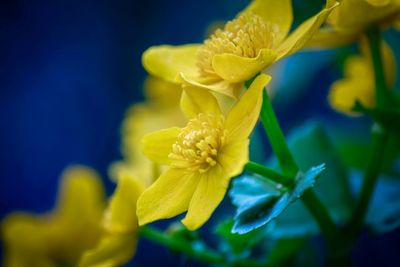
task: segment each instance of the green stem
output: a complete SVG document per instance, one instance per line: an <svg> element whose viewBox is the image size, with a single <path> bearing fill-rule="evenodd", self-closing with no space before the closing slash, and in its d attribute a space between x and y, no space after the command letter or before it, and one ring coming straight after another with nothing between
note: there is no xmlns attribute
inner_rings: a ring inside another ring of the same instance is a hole
<svg viewBox="0 0 400 267"><path fill-rule="evenodd" d="M215 251L210 249L203 246L195 246L191 243L180 240L174 239L162 232L156 229L146 226L144 227L140 228L140 236L144 237L147 239L162 245L170 249L175 251L179 251L186 254L191 257L203 262L210 263L221 263L225 261L224 256Z"/></svg>
<svg viewBox="0 0 400 267"><path fill-rule="evenodd" d="M372 153L368 162L367 169L365 173L364 181L361 190L354 212L349 224L349 230L351 238L354 238L360 228L362 228L375 187L384 161L384 156L385 152L388 142L388 133L377 124L375 124L373 128L372 137Z"/></svg>
<svg viewBox="0 0 400 267"><path fill-rule="evenodd" d="M266 90L264 90L263 95L263 102L261 111L260 115L261 121L263 125L272 147L277 156L280 165L284 174L294 178L298 171L298 167L286 143L285 138L282 132L279 124L274 112Z"/></svg>
<svg viewBox="0 0 400 267"><path fill-rule="evenodd" d="M277 156L280 165L284 174L294 179L299 171L299 169L289 149L282 131L279 124L272 106L265 90L264 89L262 109L260 116L267 135L274 151ZM315 193L310 189L303 194L302 201L314 217L327 241L329 247L334 249L337 247L336 242L339 238L339 232L334 222L326 208Z"/></svg>
<svg viewBox="0 0 400 267"><path fill-rule="evenodd" d="M387 95L387 87L384 73L384 69L382 57L381 43L381 37L379 27L375 25L368 29L366 33L371 53L372 61L374 70L375 82L376 107L381 107L386 105L388 100Z"/></svg>
<svg viewBox="0 0 400 267"><path fill-rule="evenodd" d="M260 164L253 162L250 161L245 165L244 170L253 173L255 173L270 179L275 182L286 186L291 186L293 182L293 179L289 177L282 175L274 170L268 168Z"/></svg>

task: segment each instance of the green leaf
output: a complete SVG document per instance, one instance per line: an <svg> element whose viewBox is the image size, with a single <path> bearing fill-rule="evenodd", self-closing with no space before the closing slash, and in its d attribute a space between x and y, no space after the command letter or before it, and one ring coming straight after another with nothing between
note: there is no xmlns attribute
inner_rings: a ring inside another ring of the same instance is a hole
<svg viewBox="0 0 400 267"><path fill-rule="evenodd" d="M375 232L380 234L391 231L399 227L400 227L400 180L383 176L379 178L375 190L366 219L366 224ZM350 180L352 190L355 196L360 192L363 180L363 176L361 172L353 171Z"/></svg>
<svg viewBox="0 0 400 267"><path fill-rule="evenodd" d="M376 107L371 109L369 108L364 107L361 103L357 101L354 108L353 109L354 111L361 112L369 116L375 121L380 123L387 129L393 131L400 132L400 109L396 107L382 107L380 108Z"/></svg>
<svg viewBox="0 0 400 267"><path fill-rule="evenodd" d="M312 168L304 174L299 174L293 187L282 193L279 189L281 185L273 183L265 179L254 177L253 181L247 176L236 179L233 183L233 189L229 192L235 206L237 204L237 211L235 217L235 223L232 229L232 233L244 234L267 224L278 217L289 205L299 199L306 190L314 186L317 179L324 169L324 165L320 165Z"/></svg>
<svg viewBox="0 0 400 267"><path fill-rule="evenodd" d="M314 190L323 203L329 210L333 218L336 222L341 223L345 221L350 217L352 204L352 199L347 179L347 171L341 163L334 151L330 141L321 126L316 122L311 121L289 134L288 143L290 149L299 167L304 170L323 162L325 163L326 171L322 173ZM298 201L289 206L275 222L268 233L272 238L295 237L307 235L311 235L319 233L319 228L312 216L304 206L302 202ZM270 165L277 166L276 159Z"/></svg>

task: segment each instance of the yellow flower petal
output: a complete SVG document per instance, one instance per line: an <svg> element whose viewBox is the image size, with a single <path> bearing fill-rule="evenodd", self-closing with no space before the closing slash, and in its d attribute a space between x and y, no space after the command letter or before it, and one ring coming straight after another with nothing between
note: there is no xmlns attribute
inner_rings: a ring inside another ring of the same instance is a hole
<svg viewBox="0 0 400 267"><path fill-rule="evenodd" d="M288 36L277 49L278 59L292 54L305 46L305 44L309 41L312 36L320 27L323 24L330 13L338 4L326 8L314 16L305 21Z"/></svg>
<svg viewBox="0 0 400 267"><path fill-rule="evenodd" d="M4 242L4 266L9 267L41 266L53 266L46 255L47 250L45 235L45 229L39 219L28 214L20 213L14 213L6 217L2 223L1 235Z"/></svg>
<svg viewBox="0 0 400 267"><path fill-rule="evenodd" d="M145 69L151 74L157 77L159 77L173 83L177 83L178 81L179 73L183 72L190 76L196 76L198 71L196 64L196 55L197 51L200 46L199 44L187 44L189 45L173 46L165 45L159 46L155 46L148 49L143 53L142 59L142 63Z"/></svg>
<svg viewBox="0 0 400 267"><path fill-rule="evenodd" d="M212 94L212 93L207 90L201 88L189 86L185 86L184 89L181 100L181 108L185 115L189 118L195 117L200 113L212 113L216 115L221 114L220 108L216 99Z"/></svg>
<svg viewBox="0 0 400 267"><path fill-rule="evenodd" d="M196 176L184 169L170 168L159 177L155 183L146 190L144 192L139 199L137 205L137 213L139 221L139 225L143 225L152 222L156 220L169 218L177 215L187 210L191 198L196 188L199 181Z"/></svg>
<svg viewBox="0 0 400 267"><path fill-rule="evenodd" d="M152 76L148 76L145 81L144 86L144 91L147 103L157 108L163 108L163 109L175 107L178 102L179 104L180 97L182 92L181 87L179 84L169 82L160 78ZM168 95L168 97L165 96Z"/></svg>
<svg viewBox="0 0 400 267"><path fill-rule="evenodd" d="M374 6L385 6L389 4L392 0L367 0L365 1Z"/></svg>
<svg viewBox="0 0 400 267"><path fill-rule="evenodd" d="M144 191L144 185L140 182L127 171L121 171L119 175L118 184L116 189L110 201L109 207L106 214L105 226L107 231L115 233L124 233L132 231L137 229L138 225L136 213L136 208L137 200L142 192Z"/></svg>
<svg viewBox="0 0 400 267"><path fill-rule="evenodd" d="M202 174L197 173L195 178L200 180L197 187L190 202L189 208L187 213L185 217L181 222L190 230L195 230L202 226L210 217L211 215L222 200L227 190L229 183L229 177L224 173L221 167L217 166Z"/></svg>
<svg viewBox="0 0 400 267"><path fill-rule="evenodd" d="M243 83L232 83L228 81L222 79L222 78L215 75L212 77L193 77L189 76L182 72L180 76L181 78L181 82L190 86L193 86L213 91L217 93L225 95L235 99L237 98L243 86Z"/></svg>
<svg viewBox="0 0 400 267"><path fill-rule="evenodd" d="M265 87L268 83L270 81L271 77L265 74L259 74L253 82L247 91L243 95L239 101L232 109L228 115L225 123L225 127L227 130L227 143L234 139L239 140L247 139L254 127L257 122L261 108L262 100L262 93Z"/></svg>
<svg viewBox="0 0 400 267"><path fill-rule="evenodd" d="M278 26L278 30L276 36L277 43L280 43L287 35L291 27L293 20L292 0L253 0L249 6L243 12L251 12L261 17L266 21Z"/></svg>
<svg viewBox="0 0 400 267"><path fill-rule="evenodd" d="M136 233L131 233L127 234L120 234L110 235L103 238L97 247L84 253L79 263L78 267L105 267L120 266L128 262L134 255L136 251L137 243L137 237Z"/></svg>
<svg viewBox="0 0 400 267"><path fill-rule="evenodd" d="M352 43L359 38L359 32L339 31L335 30L331 28L323 28L316 32L306 44L307 47L316 47L333 48L343 46Z"/></svg>
<svg viewBox="0 0 400 267"><path fill-rule="evenodd" d="M255 75L274 62L277 56L276 52L272 50L268 49L261 49L257 57L253 58L242 57L234 54L230 54L226 53L225 54L215 55L212 62L213 68L218 75L224 79L232 83L236 83L243 82L255 76Z"/></svg>
<svg viewBox="0 0 400 267"><path fill-rule="evenodd" d="M219 164L223 167L225 173L230 177L236 176L242 172L244 166L249 160L249 139L243 139L245 140L236 141L228 144L224 146L220 152L218 159Z"/></svg>
<svg viewBox="0 0 400 267"><path fill-rule="evenodd" d="M155 162L159 164L168 164L169 160L168 156L171 151L173 145L176 141L178 135L181 129L177 127L170 128L151 133L144 136L141 141L141 148L143 153L150 159Z"/></svg>

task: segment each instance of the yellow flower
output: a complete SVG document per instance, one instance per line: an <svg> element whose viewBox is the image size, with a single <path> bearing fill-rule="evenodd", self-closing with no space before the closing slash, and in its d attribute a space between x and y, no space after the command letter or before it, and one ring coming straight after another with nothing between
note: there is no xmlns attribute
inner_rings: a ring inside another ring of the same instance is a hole
<svg viewBox="0 0 400 267"><path fill-rule="evenodd" d="M302 48L312 35L320 26L337 3L330 1L326 8L300 25L296 30L289 34L293 19L291 0L254 0L233 20L228 22L223 29L216 30L213 35L201 44L192 44L177 46L162 45L149 48L143 55L142 61L145 68L149 73L174 83L184 83L208 89L235 98L240 94L244 82L282 58L291 54Z"/></svg>
<svg viewBox="0 0 400 267"><path fill-rule="evenodd" d="M141 103L135 104L130 107L126 113L122 126L122 148L123 160L112 164L110 168L110 175L115 181L119 174L121 169L125 169L144 181L147 185L151 184L159 174L159 167L142 154L138 144L143 136L151 132L176 125L183 126L185 122L185 118L179 107L179 103L182 90L180 86L154 77L148 77L145 82L144 86L146 101Z"/></svg>
<svg viewBox="0 0 400 267"><path fill-rule="evenodd" d="M15 267L21 267L36 266L40 267L65 265L68 266L75 266L83 252L96 244L101 234L101 227L100 223L104 208L105 198L100 179L96 173L91 169L81 166L75 166L67 169L63 175L56 209L49 214L42 216L36 216L25 213L15 213L6 217L2 225L5 252L4 255L4 266Z"/></svg>
<svg viewBox="0 0 400 267"><path fill-rule="evenodd" d="M340 5L332 12L328 18L328 26L322 28L315 34L307 45L310 46L315 46L334 47L347 44L359 39L361 35L369 25L378 24L384 26L393 24L397 29L400 18L400 0L342 0Z"/></svg>
<svg viewBox="0 0 400 267"><path fill-rule="evenodd" d="M138 230L138 225L136 213L136 203L139 196L143 191L145 186L141 181L133 177L131 173L122 170L119 174L118 182L118 186L111 199L106 213L104 219L104 227L105 233L96 247L86 252L81 259L79 267L102 266L120 266L128 262L135 255L138 238L137 232Z"/></svg>
<svg viewBox="0 0 400 267"><path fill-rule="evenodd" d="M231 178L241 173L244 164L248 162L248 154L249 136L257 122L262 102L262 91L271 78L261 73L254 81L238 102L225 117L221 111L216 99L210 92L194 87L184 87L186 99L183 103L182 108L186 115L191 118L184 128L175 127L162 130L145 136L142 141L143 152L156 163L169 165L168 169L142 194L138 201L137 212L140 226L156 220L172 217L187 211L186 217L181 221L187 228L193 230L198 228L206 222L223 198L225 194Z"/></svg>
<svg viewBox="0 0 400 267"><path fill-rule="evenodd" d="M357 100L366 108L373 108L375 105L375 88L374 73L371 56L364 41L361 46L362 50L362 55L353 56L348 59L345 64L345 77L341 80L335 82L331 87L329 98L330 105L337 111L350 115L359 115L352 110ZM389 86L393 86L395 81L395 62L393 54L390 48L386 43L382 43L383 59L386 77L386 80Z"/></svg>

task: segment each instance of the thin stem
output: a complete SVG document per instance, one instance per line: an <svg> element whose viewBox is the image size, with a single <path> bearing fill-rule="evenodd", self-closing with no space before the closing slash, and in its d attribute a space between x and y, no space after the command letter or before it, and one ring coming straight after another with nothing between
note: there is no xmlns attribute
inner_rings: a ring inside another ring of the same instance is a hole
<svg viewBox="0 0 400 267"><path fill-rule="evenodd" d="M272 106L269 100L268 95L264 89L263 96L263 103L260 117L273 149L277 156L280 165L284 174L294 178L299 171L299 169L289 149L282 131L279 124ZM336 242L340 237L339 232L334 222L326 208L315 193L310 189L304 193L301 199L313 216L317 222L328 243L329 247L334 249L337 247Z"/></svg>
<svg viewBox="0 0 400 267"><path fill-rule="evenodd" d="M172 250L179 251L186 254L191 257L203 262L210 263L221 263L225 261L224 256L213 250L204 246L195 246L191 243L180 240L174 239L168 236L162 232L154 228L148 227L150 226L145 226L140 229L140 236L144 237L147 239L162 245Z"/></svg>
<svg viewBox="0 0 400 267"><path fill-rule="evenodd" d="M381 127L376 124L373 129L372 138L372 151L365 174L364 180L358 200L349 225L349 232L351 233L351 237L354 237L359 229L361 228L365 219L374 191L384 160L384 156L385 152L388 142L388 134Z"/></svg>
<svg viewBox="0 0 400 267"><path fill-rule="evenodd" d="M274 112L266 90L264 90L263 95L263 102L261 111L260 118L273 149L277 156L280 165L285 175L293 177L297 174L298 168L296 163L286 143L285 138L282 132L279 124Z"/></svg>
<svg viewBox="0 0 400 267"><path fill-rule="evenodd" d="M381 39L379 27L375 25L370 28L366 33L371 53L375 79L375 86L376 106L379 107L386 105L388 100L387 95L387 87L384 72L383 59L382 61Z"/></svg>
<svg viewBox="0 0 400 267"><path fill-rule="evenodd" d="M255 173L270 179L275 182L286 186L290 186L293 182L293 179L289 177L282 175L274 170L268 168L260 164L253 162L250 161L245 165L244 170L250 172Z"/></svg>

